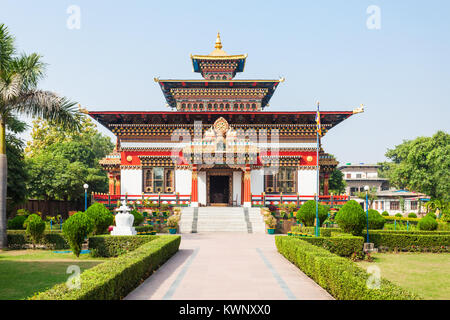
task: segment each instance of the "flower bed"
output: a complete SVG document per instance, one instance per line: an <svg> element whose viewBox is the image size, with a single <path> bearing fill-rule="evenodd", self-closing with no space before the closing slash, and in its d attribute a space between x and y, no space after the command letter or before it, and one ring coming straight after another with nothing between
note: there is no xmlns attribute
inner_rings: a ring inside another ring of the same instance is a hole
<svg viewBox="0 0 450 320"><path fill-rule="evenodd" d="M367 284L370 275L353 262L346 258L341 257L326 250L318 247L301 239L284 236L276 236L275 239L277 248L279 252L298 267L334 297L340 300L402 300L421 299L418 296L396 285L385 279L381 278L379 289L370 289Z"/></svg>
<svg viewBox="0 0 450 320"><path fill-rule="evenodd" d="M80 276L81 287L78 289L69 289L65 283L61 283L46 291L37 294L29 299L36 300L116 300L121 299L139 285L143 279L147 278L155 270L177 252L180 244L181 236L159 236L157 239L143 244L135 250L128 253L112 259L83 272Z"/></svg>

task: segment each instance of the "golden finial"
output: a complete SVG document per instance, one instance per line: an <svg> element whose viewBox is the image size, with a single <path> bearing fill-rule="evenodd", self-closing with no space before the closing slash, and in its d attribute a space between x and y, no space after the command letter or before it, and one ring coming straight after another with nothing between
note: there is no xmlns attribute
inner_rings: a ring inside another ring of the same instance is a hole
<svg viewBox="0 0 450 320"><path fill-rule="evenodd" d="M360 107L353 110L353 114L362 113L364 112L364 105L362 104L361 103Z"/></svg>
<svg viewBox="0 0 450 320"><path fill-rule="evenodd" d="M81 104L78 104L79 112L86 114L89 114L88 110L84 108L81 107Z"/></svg>
<svg viewBox="0 0 450 320"><path fill-rule="evenodd" d="M219 33L218 31L216 40L215 44L215 48L218 49L222 49L222 45L220 37L220 31Z"/></svg>

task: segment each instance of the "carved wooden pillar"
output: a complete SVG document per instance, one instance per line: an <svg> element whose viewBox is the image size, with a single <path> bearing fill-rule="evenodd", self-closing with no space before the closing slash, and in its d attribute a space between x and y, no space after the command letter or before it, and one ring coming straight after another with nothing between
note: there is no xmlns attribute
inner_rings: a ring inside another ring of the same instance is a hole
<svg viewBox="0 0 450 320"><path fill-rule="evenodd" d="M197 165L193 165L192 168L192 173L191 200L191 206L194 207L198 207L198 178Z"/></svg>
<svg viewBox="0 0 450 320"><path fill-rule="evenodd" d="M251 170L249 165L246 165L244 175L244 207L251 207Z"/></svg>
<svg viewBox="0 0 450 320"><path fill-rule="evenodd" d="M115 194L114 185L114 177L112 172L111 171L108 175L109 183L109 194Z"/></svg>

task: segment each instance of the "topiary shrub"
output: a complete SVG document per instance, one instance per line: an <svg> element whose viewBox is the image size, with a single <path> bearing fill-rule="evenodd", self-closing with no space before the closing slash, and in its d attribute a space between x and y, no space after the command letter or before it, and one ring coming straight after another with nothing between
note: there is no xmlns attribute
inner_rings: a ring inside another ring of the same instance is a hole
<svg viewBox="0 0 450 320"><path fill-rule="evenodd" d="M138 211L134 209L130 212L134 217L134 219L133 226L137 226L141 224L144 220L145 219L143 215Z"/></svg>
<svg viewBox="0 0 450 320"><path fill-rule="evenodd" d="M437 229L438 225L437 221L431 217L427 215L420 220L418 224L418 228L421 230L429 230L429 231Z"/></svg>
<svg viewBox="0 0 450 320"><path fill-rule="evenodd" d="M94 228L94 224L91 218L85 213L79 211L71 216L64 222L62 227L64 235L72 250L77 257L79 256L85 238L92 232Z"/></svg>
<svg viewBox="0 0 450 320"><path fill-rule="evenodd" d="M417 218L417 215L414 213L412 212L408 214L408 218Z"/></svg>
<svg viewBox="0 0 450 320"><path fill-rule="evenodd" d="M389 213L387 211L383 211L381 215L384 216L389 216Z"/></svg>
<svg viewBox="0 0 450 320"><path fill-rule="evenodd" d="M98 235L107 233L109 226L113 224L114 220L114 216L110 212L103 204L99 203L93 203L86 211L86 213L93 222L94 226L93 233L94 235Z"/></svg>
<svg viewBox="0 0 450 320"><path fill-rule="evenodd" d="M433 212L428 212L430 213L426 214L426 217L429 217L436 220L437 217L435 213Z"/></svg>
<svg viewBox="0 0 450 320"><path fill-rule="evenodd" d="M394 217L399 217L400 218L404 216L400 213L398 213L394 215L396 216Z"/></svg>
<svg viewBox="0 0 450 320"><path fill-rule="evenodd" d="M378 211L373 209L369 209L368 211L369 229L374 230L383 229L385 223L385 219L384 218Z"/></svg>
<svg viewBox="0 0 450 320"><path fill-rule="evenodd" d="M313 200L309 200L301 206L296 215L297 219L301 222L306 226L314 226L314 224L316 217L316 201ZM318 206L318 211L319 223L321 226L326 219L327 219L328 213L328 209L327 207L320 204Z"/></svg>
<svg viewBox="0 0 450 320"><path fill-rule="evenodd" d="M25 221L23 225L26 227L26 234L31 238L33 245L34 249L36 245L42 237L44 233L45 229L45 223L41 218L41 217L35 214L31 214Z"/></svg>
<svg viewBox="0 0 450 320"><path fill-rule="evenodd" d="M355 200L351 200L344 204L337 214L335 219L341 229L342 229L347 233L351 233L356 236L360 235L366 223L366 219L363 208Z"/></svg>
<svg viewBox="0 0 450 320"><path fill-rule="evenodd" d="M7 229L12 230L23 230L25 229L24 224L27 218L27 216L22 215L18 215L13 218L9 220L8 221L7 225Z"/></svg>

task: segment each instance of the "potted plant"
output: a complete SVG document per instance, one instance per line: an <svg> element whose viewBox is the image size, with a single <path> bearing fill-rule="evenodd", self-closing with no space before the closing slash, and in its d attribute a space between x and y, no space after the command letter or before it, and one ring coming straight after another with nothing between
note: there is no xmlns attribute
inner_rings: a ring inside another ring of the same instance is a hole
<svg viewBox="0 0 450 320"><path fill-rule="evenodd" d="M176 234L178 225L180 219L179 216L175 215L171 215L167 220L167 225L169 228L170 235L171 234Z"/></svg>
<svg viewBox="0 0 450 320"><path fill-rule="evenodd" d="M268 227L267 229L268 233L269 234L273 234L275 233L275 229L277 224L277 220L274 216L270 215L265 220L265 222Z"/></svg>

